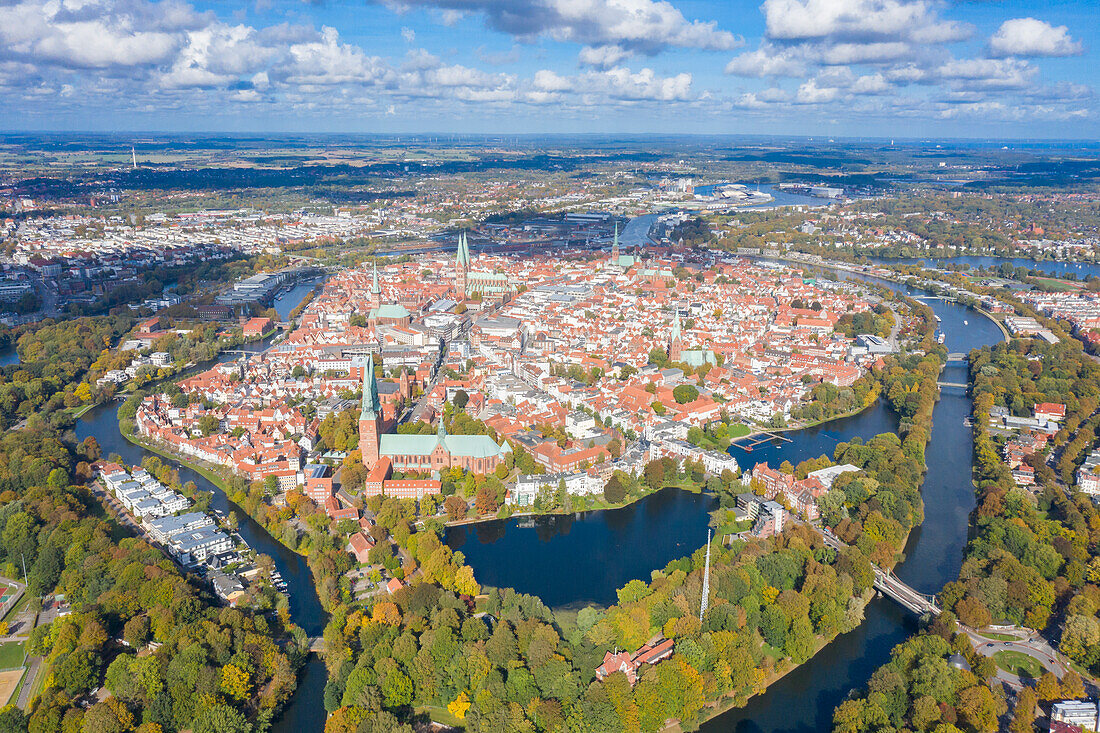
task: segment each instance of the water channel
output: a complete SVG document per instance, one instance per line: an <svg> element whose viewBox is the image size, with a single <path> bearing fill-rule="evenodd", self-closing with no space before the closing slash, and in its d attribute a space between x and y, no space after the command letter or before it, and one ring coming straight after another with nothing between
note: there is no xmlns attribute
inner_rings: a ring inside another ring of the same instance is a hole
<svg viewBox="0 0 1100 733"><path fill-rule="evenodd" d="M714 499L665 489L621 510L556 517L495 521L477 527L453 528L446 538L452 548L461 549L481 582L539 595L550 606L614 602L616 589L634 577L646 579L651 571L704 545L708 510L713 509ZM837 638L806 664L799 667L741 708L734 709L705 723L703 731L816 731L830 728L833 709L889 657L890 650L916 629L915 619L890 600L878 598L868 606L864 623L852 632ZM969 429L963 424L972 406L964 389L946 387L936 405L923 493L925 522L911 533L897 576L920 591L935 592L957 577L968 532L968 515L974 504L970 477L972 445ZM762 460L774 466L832 452L837 442L897 430L897 416L881 401L861 414L788 434L792 442L763 445L750 452L736 446L732 452L744 469ZM1001 340L999 328L982 315L958 305L931 300L951 352L963 352ZM945 368L942 381L966 383L967 365L952 363ZM908 288L886 284L902 293L914 295Z"/></svg>
<svg viewBox="0 0 1100 733"><path fill-rule="evenodd" d="M320 636L328 617L320 604L312 576L304 557L293 552L276 540L260 525L229 501L223 491L200 474L174 461L167 461L178 468L181 482L194 481L199 489L213 493L212 507L223 512L235 511L239 521L239 532L249 546L258 552L270 556L287 584L291 619L310 636ZM311 656L303 671L295 694L272 729L272 733L299 733L323 730L326 714L321 702L327 674L323 661ZM115 401L93 408L76 423L75 430L77 441L93 434L101 446L103 457L117 452L127 464L139 465L144 458L155 454L125 439L120 432L117 414L120 404ZM276 298L274 306L282 317L296 306L315 284L315 280L291 288ZM241 350L258 352L268 348L267 341L241 346ZM221 354L216 361L222 363L238 358L239 354Z"/></svg>
<svg viewBox="0 0 1100 733"><path fill-rule="evenodd" d="M665 489L625 509L532 520L506 520L450 530L447 544L463 551L481 582L537 594L550 606L613 602L616 588L700 547L704 542L708 514L714 498ZM889 600L877 599L868 606L866 621L856 630L841 637L748 704L707 722L704 731L822 730L828 728L833 708L887 659L891 648L914 630L915 622ZM927 478L924 485L925 523L911 535L898 576L920 590L933 593L958 574L973 495L969 480L972 441L962 421L971 409L969 399L961 389L946 388L935 409ZM734 453L743 467L764 459L772 465L832 452L837 442L897 430L897 417L881 402L858 415L788 434L792 442L758 447L751 454L741 449ZM264 529L238 509L241 536L255 549L272 557L287 583L292 619L311 636L320 634L326 621L306 561L273 539ZM298 690L272 731L283 733L323 730L326 715L321 701L326 675L323 663L314 657L305 668ZM951 351L963 351L1000 340L999 330L988 320L960 306L933 302ZM91 409L75 426L77 440L94 434L106 455L117 452L127 463L138 464L151 453L120 436L116 402ZM220 490L195 471L179 466L180 478L214 494L213 507L226 512L236 509ZM966 382L965 365L949 365L944 381Z"/></svg>
<svg viewBox="0 0 1100 733"><path fill-rule="evenodd" d="M929 267L944 268L965 264L973 268L995 268L1007 263L1015 267L1022 267L1032 270L1037 270L1054 277L1063 277L1070 274L1075 275L1080 281L1090 276L1100 276L1100 264L1087 262L1075 262L1048 260L1037 260L991 256L964 255L955 257L945 258L930 257L926 258L912 257L891 258L885 257L868 257L870 261L887 266L895 264L902 265L918 265L922 263Z"/></svg>

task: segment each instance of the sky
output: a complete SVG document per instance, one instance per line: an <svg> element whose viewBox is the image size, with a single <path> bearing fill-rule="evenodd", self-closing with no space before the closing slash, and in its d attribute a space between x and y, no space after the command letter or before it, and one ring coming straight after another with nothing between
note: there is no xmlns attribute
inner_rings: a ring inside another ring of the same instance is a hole
<svg viewBox="0 0 1100 733"><path fill-rule="evenodd" d="M846 137L1100 138L1096 93L1100 8L1098 0L344 0L0 0L0 130L429 133L767 134Z"/></svg>

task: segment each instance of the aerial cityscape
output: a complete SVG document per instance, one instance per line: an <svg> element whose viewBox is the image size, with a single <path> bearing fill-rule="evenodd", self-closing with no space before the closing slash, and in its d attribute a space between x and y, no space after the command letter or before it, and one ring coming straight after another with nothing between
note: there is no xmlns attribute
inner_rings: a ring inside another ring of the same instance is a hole
<svg viewBox="0 0 1100 733"><path fill-rule="evenodd" d="M1094 73L1100 14L1091 2L875 0L449 0L217 3L194 0L17 0L0 4L0 554L0 733L610 733L614 732L1057 733L1100 730L1100 135Z"/></svg>

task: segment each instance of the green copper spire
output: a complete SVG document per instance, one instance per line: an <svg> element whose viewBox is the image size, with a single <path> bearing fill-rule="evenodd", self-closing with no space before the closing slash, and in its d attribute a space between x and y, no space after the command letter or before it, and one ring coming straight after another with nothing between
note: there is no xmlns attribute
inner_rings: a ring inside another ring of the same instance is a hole
<svg viewBox="0 0 1100 733"><path fill-rule="evenodd" d="M677 307L674 312L675 313L671 336L672 340L675 341L681 337L681 323Z"/></svg>
<svg viewBox="0 0 1100 733"><path fill-rule="evenodd" d="M370 354L365 369L362 393L361 412L360 419L375 419L380 411L380 401L375 374L373 354Z"/></svg>
<svg viewBox="0 0 1100 733"><path fill-rule="evenodd" d="M379 283L377 269L377 265L375 261L373 269L373 283L372 287L371 292L375 294L379 294L381 292Z"/></svg>

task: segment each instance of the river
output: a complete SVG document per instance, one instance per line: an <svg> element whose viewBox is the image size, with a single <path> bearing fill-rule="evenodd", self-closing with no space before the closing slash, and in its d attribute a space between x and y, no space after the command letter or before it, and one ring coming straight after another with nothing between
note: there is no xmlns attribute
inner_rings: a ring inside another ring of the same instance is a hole
<svg viewBox="0 0 1100 733"><path fill-rule="evenodd" d="M795 193L767 184L744 184L751 190L769 194L773 197L773 201L747 206L739 206L735 208L740 211L765 210L788 206L822 207L837 203L838 200ZM694 187L693 193L699 195L709 195L714 189L727 183L712 184Z"/></svg>
<svg viewBox="0 0 1100 733"><path fill-rule="evenodd" d="M448 545L463 552L481 582L539 595L551 607L614 603L616 590L632 578L648 578L650 570L663 567L670 559L689 554L704 544L708 513L715 499L671 490L660 491L625 509L560 517L495 521L479 527L452 528L447 536ZM916 619L889 599L877 598L868 605L863 625L833 641L813 658L770 686L767 692L703 724L703 731L816 731L830 728L833 709L854 689L863 685L875 669L888 660L891 649L916 630ZM968 516L974 501L971 482L972 440L964 421L972 407L964 389L947 387L935 407L928 455L928 470L922 490L926 521L911 533L896 575L920 591L934 593L958 576L968 531ZM864 412L804 430L785 433L791 442L774 442L749 451L737 446L732 451L742 468L750 469L755 462L766 461L773 466L832 452L837 442L897 430L898 419L882 400ZM1000 330L990 320L962 306L932 300L929 304L941 318L948 351L962 352L1001 340ZM943 372L942 381L967 382L966 364L949 364ZM914 294L909 288L887 284L901 293ZM881 285L885 282L846 274Z"/></svg>
<svg viewBox="0 0 1100 733"><path fill-rule="evenodd" d="M988 267L994 268L1006 263L1016 267L1022 267L1032 270L1037 270L1054 277L1062 277L1073 273L1080 281L1090 276L1100 276L1100 264L1084 262L1083 263L1048 260L1037 260L991 256L964 255L950 258L929 258L907 257L898 258L878 257L868 257L870 261L887 266L897 264L915 265L923 263L928 267L947 268L953 264L957 265L966 264L973 268Z"/></svg>
<svg viewBox="0 0 1100 733"><path fill-rule="evenodd" d="M273 307L278 314L281 321L286 321L291 311L300 304L308 293L320 282L328 276L318 276L296 282L293 286L277 295L273 301Z"/></svg>
<svg viewBox="0 0 1100 733"><path fill-rule="evenodd" d="M239 518L239 533L254 550L271 557L288 586L290 618L311 637L321 635L328 618L319 601L311 572L304 557L293 552L277 541L259 524L228 500L223 491L200 474L174 461L167 461L178 469L181 481L193 481L200 490L213 492L212 507L224 512L234 511ZM321 701L327 674L324 663L315 657L310 657L302 673L297 690L281 716L272 728L272 733L299 733L323 730L326 714ZM117 415L120 403L111 402L92 409L79 419L74 429L78 441L92 434L100 444L104 457L117 452L127 464L140 464L144 457L157 455L125 439L120 433ZM241 350L257 352L265 349L270 344L266 341L242 346ZM286 309L288 313L313 285L309 284ZM239 354L221 354L216 361L222 363L237 358ZM281 296L288 299L297 287Z"/></svg>
<svg viewBox="0 0 1100 733"><path fill-rule="evenodd" d="M445 542L453 549L462 551L480 583L537 595L550 607L573 607L591 603L608 606L616 601L616 590L634 578L648 580L653 569L661 569L670 561L688 555L705 544L709 515L717 506L716 497L667 488L620 509L491 521L448 529ZM759 446L752 451L738 449L733 452L742 468L750 469L755 462L766 461L776 466L786 458L794 462L832 452L838 443L858 435L865 439L898 429L897 417L882 400L861 413L808 429L788 433L793 442Z"/></svg>
<svg viewBox="0 0 1100 733"><path fill-rule="evenodd" d="M704 545L709 511L714 507L715 498L673 490L663 490L620 510L520 520L503 520L449 530L446 542L465 553L480 582L537 594L550 606L614 602L615 590L633 578L648 578L649 572ZM705 731L804 731L828 729L833 709L851 690L864 684L872 671L888 659L891 648L915 630L915 620L889 600L879 598L868 605L865 622L855 631L837 638L809 662L797 668L743 708L732 710L704 724ZM911 534L898 575L919 590L934 593L957 575L967 534L967 517L974 500L970 483L971 439L963 421L970 411L970 400L962 389L945 388L934 412L927 478L924 485L925 523ZM832 452L837 442L897 430L897 418L882 400L861 414L786 434L792 441L762 445L750 453L739 447L733 451L743 468L763 459L773 465ZM255 550L271 556L288 584L292 619L311 636L320 634L326 621L304 558L286 549L239 509L241 535ZM272 730L276 733L322 731L326 717L321 701L326 676L324 664L315 658L307 664L294 697ZM1000 332L989 320L959 305L931 302L941 319L949 351L964 351L1000 340ZM94 434L106 455L117 453L128 463L139 464L150 452L125 440L118 431L116 403L91 409L76 425L77 440ZM235 509L222 491L195 472L180 465L180 478L214 494L213 507L227 512ZM948 365L944 381L966 382L966 365Z"/></svg>

